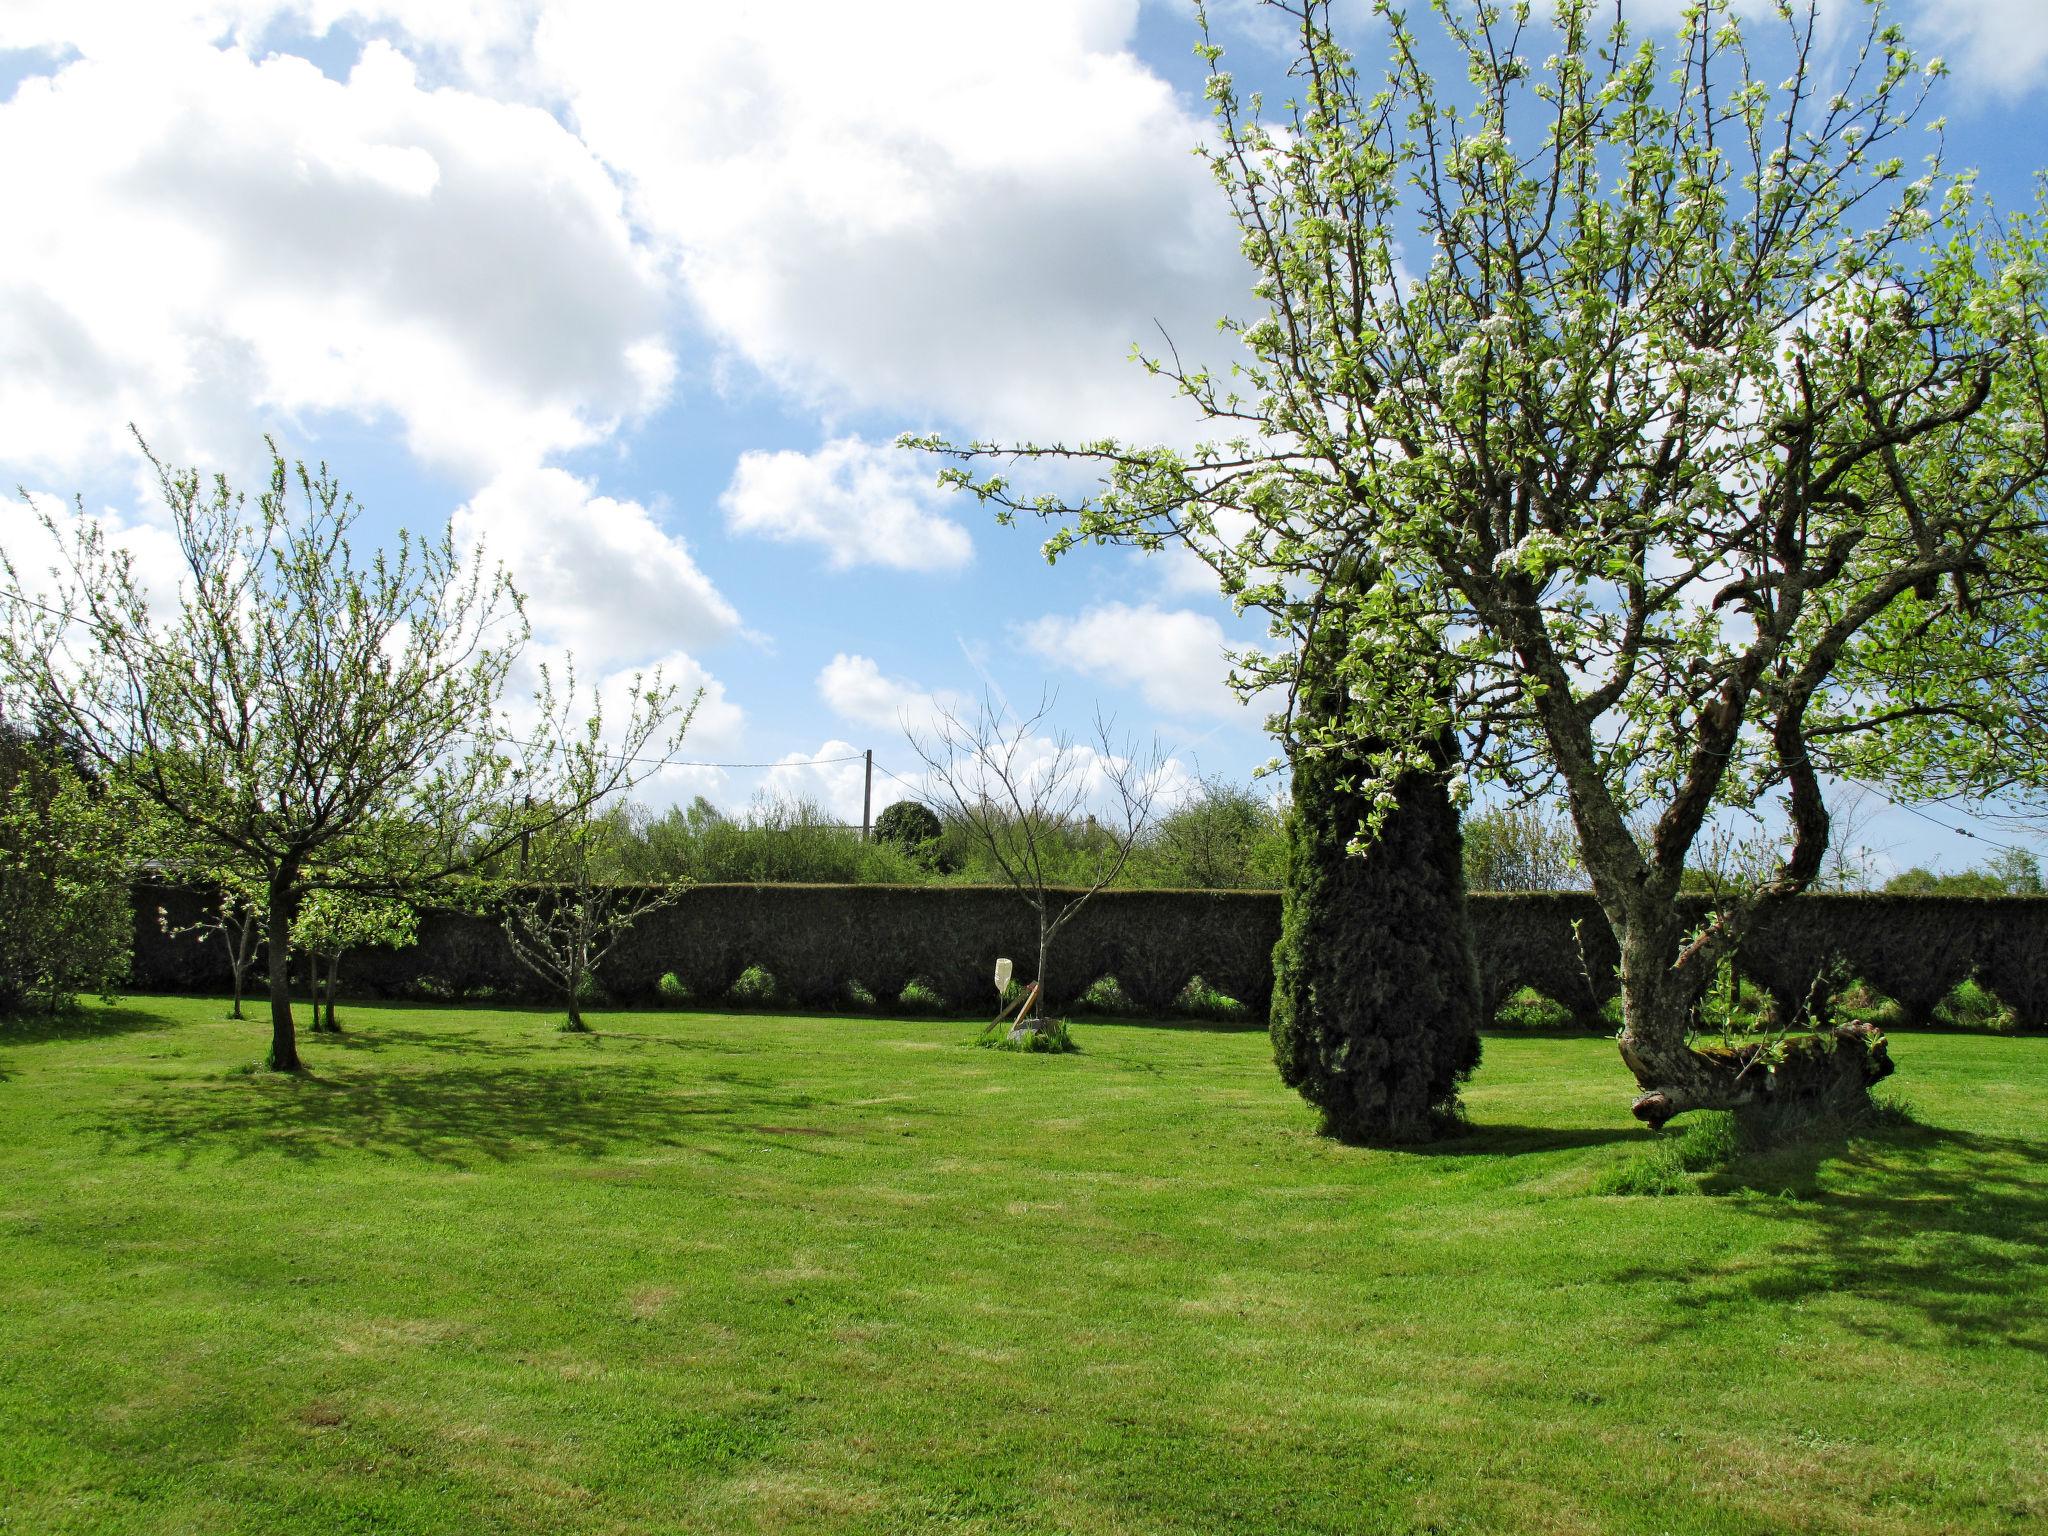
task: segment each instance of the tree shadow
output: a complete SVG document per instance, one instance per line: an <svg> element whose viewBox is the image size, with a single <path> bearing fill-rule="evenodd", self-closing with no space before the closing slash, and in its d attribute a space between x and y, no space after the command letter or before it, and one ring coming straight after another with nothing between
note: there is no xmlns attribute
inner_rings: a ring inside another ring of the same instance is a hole
<svg viewBox="0 0 2048 1536"><path fill-rule="evenodd" d="M865 1132L857 1108L844 1112L768 1080L721 1072L679 1083L671 1073L605 1064L540 1069L465 1061L421 1069L351 1071L335 1074L263 1074L158 1085L91 1126L108 1152L172 1157L182 1164L218 1151L238 1160L268 1153L310 1163L337 1154L408 1158L461 1169L478 1162L509 1163L538 1153L595 1159L623 1151L687 1147L717 1157L735 1142L774 1146L799 1155L827 1156L831 1139L860 1140ZM704 1082L727 1090L711 1098L688 1091ZM891 1105L891 1118L917 1110Z"/></svg>
<svg viewBox="0 0 2048 1536"><path fill-rule="evenodd" d="M1439 1140L1406 1149L1426 1156L1496 1156L1507 1157L1610 1145L1619 1142L1649 1140L1649 1133L1637 1125L1619 1125L1595 1127L1537 1126L1509 1123L1477 1122Z"/></svg>
<svg viewBox="0 0 2048 1536"><path fill-rule="evenodd" d="M143 1009L124 1006L117 1008L77 1008L50 1015L24 1015L0 1017L0 1047L107 1038L171 1029L181 1021Z"/></svg>
<svg viewBox="0 0 2048 1536"><path fill-rule="evenodd" d="M1682 1306L1708 1313L1725 1307L1731 1296L1778 1302L1828 1295L1854 1297L1874 1304L1842 1311L1842 1326L1888 1343L1909 1340L1917 1326L1932 1326L1954 1343L2005 1346L2048 1356L2048 1331L2041 1326L2040 1299L2048 1290L2048 1142L1922 1126L1900 1126L1829 1136L1745 1158L1702 1184L1707 1194L1757 1194L1779 1197L1746 1201L1743 1207L1788 1229L1767 1265L1692 1275L1678 1293ZM1821 1171L1829 1167L1838 1176L1822 1186ZM1633 1276L1670 1282L1671 1274Z"/></svg>

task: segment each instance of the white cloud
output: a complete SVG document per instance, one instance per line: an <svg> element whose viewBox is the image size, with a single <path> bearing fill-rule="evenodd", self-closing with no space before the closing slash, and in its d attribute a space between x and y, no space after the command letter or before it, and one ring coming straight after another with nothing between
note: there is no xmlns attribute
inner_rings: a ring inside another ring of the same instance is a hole
<svg viewBox="0 0 2048 1536"><path fill-rule="evenodd" d="M561 92L583 136L626 180L637 219L670 248L707 327L740 355L795 395L827 411L874 408L944 416L988 434L1162 434L1186 420L1170 393L1126 361L1132 343L1159 346L1158 320L1186 350L1205 346L1218 314L1241 308L1246 285L1236 238L1204 167L1189 152L1207 127L1131 52L1134 0L1048 0L1028 6L965 6L954 0L898 0L884 11L825 0L765 6L650 7L625 0L554 5L537 27L540 68Z"/></svg>
<svg viewBox="0 0 2048 1536"><path fill-rule="evenodd" d="M834 713L850 723L893 732L928 732L941 709L958 714L968 705L956 694L928 692L912 681L883 674L876 660L857 654L839 653L821 670L816 681L819 694Z"/></svg>
<svg viewBox="0 0 2048 1536"><path fill-rule="evenodd" d="M482 477L511 453L528 460L599 440L664 399L674 365L660 334L667 317L661 278L632 240L616 185L589 151L543 110L420 87L410 61L385 44L370 43L345 82L331 81L305 60L208 47L167 26L153 48L91 55L24 82L0 110L0 199L9 210L8 238L0 244L0 461L66 481L119 454L130 418L175 462L242 453L258 427L320 411L394 420L419 458Z"/></svg>
<svg viewBox="0 0 2048 1536"><path fill-rule="evenodd" d="M1070 616L1048 616L1021 626L1020 637L1028 650L1050 662L1081 673L1138 688L1151 706L1169 714L1242 715L1244 708L1229 689L1225 631L1215 618L1187 609L1163 609L1154 604L1130 605L1110 603Z"/></svg>
<svg viewBox="0 0 2048 1536"><path fill-rule="evenodd" d="M836 738L825 741L814 753L790 753L761 777L761 791L772 798L783 800L808 800L822 807L844 825L859 826L867 778L862 750ZM872 808L876 813L894 797L878 783Z"/></svg>
<svg viewBox="0 0 2048 1536"><path fill-rule="evenodd" d="M972 560L972 542L964 528L937 510L948 493L937 490L929 462L889 446L870 444L855 436L831 440L813 453L789 451L742 453L721 503L732 531L784 542L809 542L823 549L835 570L866 564L923 571L955 570Z"/></svg>
<svg viewBox="0 0 2048 1536"><path fill-rule="evenodd" d="M527 599L530 617L542 642L569 647L583 663L604 667L720 641L738 630L739 614L696 564L684 540L666 531L639 503L595 495L591 484L555 467L511 471L488 484L454 515L457 543L466 551L482 545L489 559L504 564Z"/></svg>

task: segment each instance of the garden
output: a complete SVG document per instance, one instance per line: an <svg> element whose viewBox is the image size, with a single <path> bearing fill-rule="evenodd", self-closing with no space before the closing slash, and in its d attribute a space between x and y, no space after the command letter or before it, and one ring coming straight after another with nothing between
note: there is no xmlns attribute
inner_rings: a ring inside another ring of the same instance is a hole
<svg viewBox="0 0 2048 1536"><path fill-rule="evenodd" d="M1263 1031L1126 1021L1077 1022L1078 1054L1044 1059L974 1049L980 1020L593 1010L589 1036L561 1034L547 1011L356 1004L305 1076L252 1072L263 1027L227 1020L221 999L149 996L0 1036L0 1423L0 1508L17 1531L1320 1531L2023 1532L2048 1518L2048 1444L2036 1406L2048 1392L2048 1137L2048 1040L1894 1032L1907 1115L1784 1154L1646 1169L1662 1138L1613 1113L1619 1067L1605 1038L1495 1033L1467 1093L1470 1133L1422 1150L1361 1152L1317 1136L1314 1114L1275 1080Z"/></svg>
<svg viewBox="0 0 2048 1536"><path fill-rule="evenodd" d="M893 705L917 774L872 818L873 751L685 761L685 739L738 713L686 650L640 672L536 636L561 616L462 529L384 535L334 471L266 444L253 482L132 446L159 503L134 527L24 495L0 593L0 1532L1227 1532L2010 1533L2048 1524L2048 896L2031 850L1995 840L1976 869L1881 868L1851 841L1857 797L2038 836L2048 804L2048 207L1996 211L1935 157L1910 181L1898 145L1943 76L1873 4L1842 31L1785 5L1767 45L1743 8L1700 0L1661 44L1564 0L1540 70L1522 52L1527 6L1440 4L1437 33L1376 2L1380 73L1360 73L1339 6L1276 4L1298 45L1284 108L1226 70L1205 9L1193 12L1212 128L1197 150L1228 204L1255 310L1221 328L1244 355L1226 377L1172 346L1142 362L1211 433L1190 443L900 437L901 461L1002 525L1042 523L1044 559L1167 555L1268 640L1208 646L1277 754L1255 784L1190 774L1160 744L1002 690L962 635L982 696L913 689L846 651L824 669L870 717ZM863 764L857 827L797 798L714 804L715 775ZM587 521L645 515L549 464ZM679 590L713 591L649 523Z"/></svg>

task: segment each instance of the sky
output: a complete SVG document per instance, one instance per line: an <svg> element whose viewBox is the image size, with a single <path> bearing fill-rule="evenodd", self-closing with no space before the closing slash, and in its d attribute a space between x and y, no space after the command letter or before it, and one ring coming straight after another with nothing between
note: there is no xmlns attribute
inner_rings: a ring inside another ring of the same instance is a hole
<svg viewBox="0 0 2048 1536"><path fill-rule="evenodd" d="M1243 782L1275 753L1260 710L1229 693L1223 647L1261 639L1188 557L1085 550L1047 568L1041 527L1009 527L934 487L934 465L891 446L905 430L1001 440L1186 435L1186 409L1129 359L1133 344L1217 350L1216 319L1249 310L1248 278L1214 184L1192 150L1209 130L1186 0L780 0L776 5L595 0L7 0L0 31L0 481L60 511L74 496L161 571L162 509L129 424L166 460L252 476L270 433L288 456L325 461L366 506L367 533L442 529L509 566L530 603L535 657L572 652L584 677L619 681L644 668L704 694L680 758L668 771L641 791L656 802L702 794L735 810L762 792L805 794L857 822L864 750L875 752L877 811L918 774L904 729L987 694L1027 709L1055 690L1054 722L1084 735L1098 710L1170 754L1175 787L1212 774ZM1896 7L1915 42L1953 68L1933 110L1947 114L1950 157L2010 205L2048 158L2048 0L1910 0ZM2029 845L2032 837L1943 808L1931 820L1867 803L1858 835L1887 863L1966 867L1991 850L1947 828ZM1287 34L1251 0L1224 0L1211 13L1234 70L1281 93ZM0 508L0 539L25 569L46 555L27 505ZM1645 26L1667 25L1679 0L1624 0Z"/></svg>

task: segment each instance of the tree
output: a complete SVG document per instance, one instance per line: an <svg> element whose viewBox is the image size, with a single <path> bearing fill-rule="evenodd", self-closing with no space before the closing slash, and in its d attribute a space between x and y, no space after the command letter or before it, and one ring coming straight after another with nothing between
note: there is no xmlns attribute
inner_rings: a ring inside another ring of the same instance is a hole
<svg viewBox="0 0 2048 1536"><path fill-rule="evenodd" d="M1354 776L1356 757L1349 752L1296 752L1281 935L1274 950L1274 992L1269 1025L1281 1077L1322 1111L1324 1132L1350 1142L1413 1143L1427 1140L1458 1116L1458 1087L1480 1061L1480 991L1467 919L1458 819L1445 785L1449 742L1436 772L1413 771L1394 784L1395 803L1362 853L1352 850L1358 830L1371 813ZM1310 705L1318 714L1341 715L1346 705L1336 685L1314 678Z"/></svg>
<svg viewBox="0 0 2048 1536"><path fill-rule="evenodd" d="M12 561L4 562L16 589L0 637L0 687L47 710L65 742L103 776L117 801L145 809L167 827L187 868L254 881L263 890L274 1069L299 1069L289 984L290 936L305 894L315 889L402 896L485 861L578 808L577 794L563 792L563 747L544 723L527 739L514 738L498 706L528 629L510 576L456 552L450 531L428 540L400 532L395 547L359 560L350 541L362 510L324 467L288 466L272 443L268 483L252 502L221 477L167 467L140 445L155 470L181 560L179 601L159 618L131 561L80 508L73 532L43 518L64 554L49 603L24 600ZM636 694L608 773L587 793L632 782L637 760L678 706L658 678Z"/></svg>
<svg viewBox="0 0 2048 1536"><path fill-rule="evenodd" d="M67 1005L79 990L106 995L127 976L132 947L127 827L104 795L46 735L30 736L0 722L0 1015L28 1007L53 1012Z"/></svg>
<svg viewBox="0 0 2048 1536"><path fill-rule="evenodd" d="M268 926L265 899L261 888L227 873L216 880L217 889L211 913L200 921L174 928L160 905L157 915L160 928L170 938L191 937L202 944L219 937L232 975L231 1019L244 1019L242 1006L248 972L263 941Z"/></svg>
<svg viewBox="0 0 2048 1536"><path fill-rule="evenodd" d="M1550 891L1583 888L1584 876L1578 861L1575 838L1568 823L1531 806L1504 806L1468 818L1463 825L1465 877L1470 888L1485 891Z"/></svg>
<svg viewBox="0 0 2048 1536"><path fill-rule="evenodd" d="M411 947L417 940L418 915L408 903L329 890L313 890L301 904L292 932L292 945L310 957L315 983L313 1007L316 1032L339 1033L335 1007L339 965L346 950L373 947L399 949ZM320 1014L324 992L324 1019Z"/></svg>
<svg viewBox="0 0 2048 1536"><path fill-rule="evenodd" d="M566 1032L586 1032L580 1008L603 960L640 919L678 900L688 886L678 878L640 886L618 883L612 862L615 828L600 806L615 770L603 739L601 710L588 716L579 739L567 710L555 708L543 670L543 714L551 717L551 736L565 744L560 792L566 797L564 812L532 843L518 882L503 889L498 896L504 930L513 952L525 966L560 992L567 1005ZM664 757L672 756L694 712L694 704L673 723ZM575 699L574 675L569 676L565 698Z"/></svg>
<svg viewBox="0 0 2048 1536"><path fill-rule="evenodd" d="M1278 885L1285 876L1287 839L1285 819L1277 808L1250 788L1212 777L1201 780L1197 794L1159 819L1147 851L1160 867L1159 875L1171 883L1187 888L1214 889Z"/></svg>
<svg viewBox="0 0 2048 1536"><path fill-rule="evenodd" d="M1027 510L1059 519L1050 554L1086 540L1190 548L1291 644L1238 662L1243 681L1298 685L1304 636L1330 623L1346 638L1336 671L1350 702L1332 731L1367 750L1368 834L1450 730L1467 782L1564 795L1588 879L1622 952L1623 1057L1640 1084L1635 1113L1654 1125L1699 1106L1763 1110L1804 1079L1849 1108L1889 1065L1874 1031L1723 1052L1693 1049L1686 1026L1695 1000L1762 911L1813 884L1829 844L1825 775L1887 780L1908 796L2040 793L2048 700L2047 388L2042 207L1996 224L1979 214L1965 176L1908 176L1899 150L1933 83L1876 4L1834 84L1825 81L1815 8L1787 6L1770 61L1752 62L1756 34L1721 0L1693 3L1666 49L1596 21L1594 0L1562 0L1550 39L1535 38L1528 5L1437 6L1452 64L1440 84L1400 6L1375 0L1389 55L1382 82L1365 85L1322 0L1298 0L1300 98L1272 130L1203 38L1219 132L1207 154L1242 231L1261 311L1230 326L1249 359L1223 378L1168 356L1149 363L1204 411L1218 437L1191 449L1123 444L920 446L958 455L1089 460L1105 489L1085 500L1033 495L963 462L945 473L1010 516ZM1782 793L1780 855L1767 875L1695 927L1678 901L1690 849L1716 814L1754 810Z"/></svg>
<svg viewBox="0 0 2048 1536"><path fill-rule="evenodd" d="M938 817L930 808L915 800L902 800L885 807L876 819L873 833L875 841L894 845L911 857L929 861L944 830Z"/></svg>
<svg viewBox="0 0 2048 1536"><path fill-rule="evenodd" d="M1037 921L1037 999L1031 1023L1045 1019L1052 945L1060 930L1099 892L1122 874L1151 817L1161 778L1162 756L1156 744L1141 758L1134 742L1112 742L1112 723L1097 715L1092 746L1062 732L1042 735L1055 701L1048 692L1031 713L1017 718L988 695L970 717L941 708L928 735L908 733L911 746L927 767L927 785L946 813L1033 911ZM1105 813L1105 820L1087 810L1093 803Z"/></svg>

